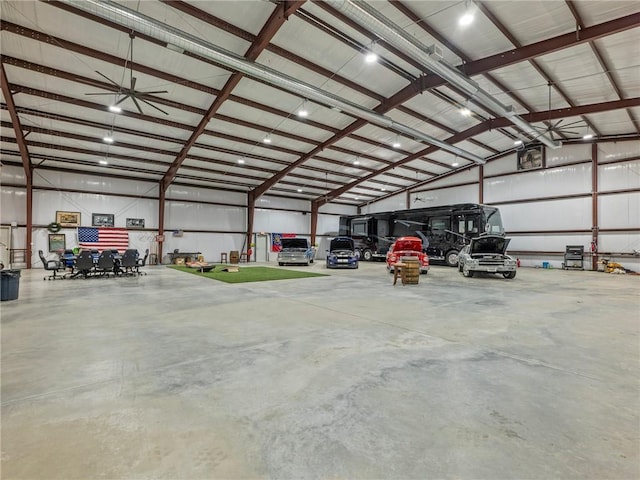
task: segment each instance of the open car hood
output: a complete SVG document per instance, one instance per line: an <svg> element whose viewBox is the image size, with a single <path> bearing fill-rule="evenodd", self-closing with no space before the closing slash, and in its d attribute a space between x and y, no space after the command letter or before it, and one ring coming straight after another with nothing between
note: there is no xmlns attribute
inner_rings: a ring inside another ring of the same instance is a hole
<svg viewBox="0 0 640 480"><path fill-rule="evenodd" d="M331 240L329 248L330 252L343 251L353 251L355 247L354 246L354 242L351 238L339 237Z"/></svg>
<svg viewBox="0 0 640 480"><path fill-rule="evenodd" d="M509 243L511 239L496 235L485 235L480 237L472 239L470 245L470 254L505 254Z"/></svg>

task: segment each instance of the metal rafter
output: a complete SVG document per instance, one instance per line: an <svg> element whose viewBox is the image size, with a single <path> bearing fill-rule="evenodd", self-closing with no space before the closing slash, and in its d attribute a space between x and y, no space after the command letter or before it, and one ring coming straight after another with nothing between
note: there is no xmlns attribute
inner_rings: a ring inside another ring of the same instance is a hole
<svg viewBox="0 0 640 480"><path fill-rule="evenodd" d="M15 133L17 145L18 144L27 183L31 184L32 178L32 165L24 135L20 119L18 115L9 82L8 81L3 62L0 62L0 84L2 92L6 102L7 108L9 112L13 129Z"/></svg>
<svg viewBox="0 0 640 480"><path fill-rule="evenodd" d="M613 88L620 99L624 99L626 95L624 95L615 78L609 64L601 52L595 41L590 41L589 44L595 56ZM587 28L583 21L573 0L565 0L567 5L574 17L580 29ZM632 111L628 109L626 111L637 132L640 133L640 123Z"/></svg>
<svg viewBox="0 0 640 480"><path fill-rule="evenodd" d="M229 79L204 116L198 124L165 174L162 180L161 188L166 190L173 180L178 170L184 161L189 151L223 103L227 100L244 75L239 72L235 72ZM245 54L244 57L249 60L255 60L270 42L273 37L292 13L296 10L303 4L305 0L300 0L278 4L254 41Z"/></svg>

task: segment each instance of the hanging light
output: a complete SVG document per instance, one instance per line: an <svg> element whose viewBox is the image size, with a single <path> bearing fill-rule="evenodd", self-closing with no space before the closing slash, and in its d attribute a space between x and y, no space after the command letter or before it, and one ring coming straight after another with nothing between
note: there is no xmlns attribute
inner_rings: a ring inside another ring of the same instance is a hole
<svg viewBox="0 0 640 480"><path fill-rule="evenodd" d="M103 136L103 141L110 144L114 142L114 139L112 134L110 131L104 138Z"/></svg>
<svg viewBox="0 0 640 480"><path fill-rule="evenodd" d="M297 113L298 116L303 118L308 116L308 112L306 108L306 98L303 102L302 106L300 108Z"/></svg>
<svg viewBox="0 0 640 480"><path fill-rule="evenodd" d="M471 1L467 0L465 3L465 11L463 15L459 18L458 23L459 25L464 27L469 25L473 22L474 18L474 14Z"/></svg>
<svg viewBox="0 0 640 480"><path fill-rule="evenodd" d="M589 127L587 125L587 130L585 135L583 137L584 140L589 140L593 138L593 133L592 135L589 131Z"/></svg>
<svg viewBox="0 0 640 480"><path fill-rule="evenodd" d="M109 111L110 111L114 113L121 113L122 111L122 110L119 106L115 105L111 105L108 107Z"/></svg>
<svg viewBox="0 0 640 480"><path fill-rule="evenodd" d="M523 141L522 143L522 140L518 140L520 139L514 141L514 145L517 146L522 145Z"/></svg>
<svg viewBox="0 0 640 480"><path fill-rule="evenodd" d="M358 157L353 161L353 165L357 165L356 166L360 164L359 157Z"/></svg>
<svg viewBox="0 0 640 480"><path fill-rule="evenodd" d="M263 143L267 144L271 144L272 141L270 136L268 133L263 139Z"/></svg>
<svg viewBox="0 0 640 480"><path fill-rule="evenodd" d="M100 160L99 163L101 165L108 165L108 161L106 160Z"/></svg>
<svg viewBox="0 0 640 480"><path fill-rule="evenodd" d="M301 189L297 189L298 194L299 193L302 193L304 191Z"/></svg>
<svg viewBox="0 0 640 480"><path fill-rule="evenodd" d="M472 111L468 108L468 102L465 102L465 105L459 109L460 114L465 117L469 117L472 115Z"/></svg>
<svg viewBox="0 0 640 480"><path fill-rule="evenodd" d="M457 155L454 159L454 162L452 163L452 167L458 167L459 165L459 163L457 159Z"/></svg>
<svg viewBox="0 0 640 480"><path fill-rule="evenodd" d="M400 148L401 146L400 142L399 141L399 137L400 136L396 135L395 139L392 145L394 149L395 148Z"/></svg>
<svg viewBox="0 0 640 480"><path fill-rule="evenodd" d="M237 160L237 163L240 164L244 164L245 162L246 161L242 158L241 158Z"/></svg>

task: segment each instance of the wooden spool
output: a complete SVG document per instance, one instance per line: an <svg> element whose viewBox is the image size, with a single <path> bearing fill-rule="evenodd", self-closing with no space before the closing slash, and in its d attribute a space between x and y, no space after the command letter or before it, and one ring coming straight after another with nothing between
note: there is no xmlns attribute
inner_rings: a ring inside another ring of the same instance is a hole
<svg viewBox="0 0 640 480"><path fill-rule="evenodd" d="M404 265L402 273L402 279L404 284L419 284L420 269L420 265L418 257L402 257L401 261Z"/></svg>
<svg viewBox="0 0 640 480"><path fill-rule="evenodd" d="M229 262L232 264L238 264L240 256L239 251L230 251L230 255L229 258L230 258Z"/></svg>

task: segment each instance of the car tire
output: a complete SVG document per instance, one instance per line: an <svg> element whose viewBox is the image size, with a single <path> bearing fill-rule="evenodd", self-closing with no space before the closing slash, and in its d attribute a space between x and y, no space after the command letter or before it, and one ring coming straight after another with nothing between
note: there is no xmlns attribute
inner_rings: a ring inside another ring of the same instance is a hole
<svg viewBox="0 0 640 480"><path fill-rule="evenodd" d="M516 277L516 271L509 271L511 272L507 272L503 273L503 277L506 279L512 279Z"/></svg>
<svg viewBox="0 0 640 480"><path fill-rule="evenodd" d="M462 271L463 276L467 278L470 278L474 276L474 272L472 270L464 269Z"/></svg>
<svg viewBox="0 0 640 480"><path fill-rule="evenodd" d="M451 267L454 267L458 265L458 256L459 252L456 250L451 250L447 252L445 256L446 264Z"/></svg>
<svg viewBox="0 0 640 480"><path fill-rule="evenodd" d="M365 249L362 253L361 255L364 261L371 261L373 257L370 249Z"/></svg>
<svg viewBox="0 0 640 480"><path fill-rule="evenodd" d="M284 266L284 263L282 262L278 262L279 267L280 266Z"/></svg>

